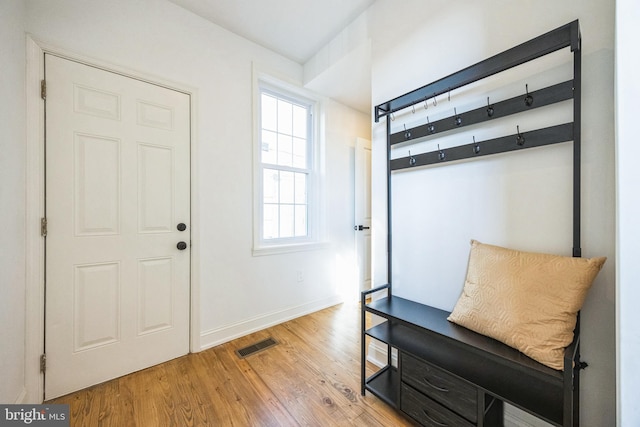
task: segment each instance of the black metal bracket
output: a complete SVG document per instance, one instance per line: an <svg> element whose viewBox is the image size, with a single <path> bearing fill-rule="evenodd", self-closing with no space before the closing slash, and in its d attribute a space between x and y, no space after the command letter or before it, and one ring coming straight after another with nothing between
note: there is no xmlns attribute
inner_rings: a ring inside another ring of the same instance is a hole
<svg viewBox="0 0 640 427"><path fill-rule="evenodd" d="M574 81L570 80L529 93L524 97L518 96L486 106L448 117L439 120L391 134L390 139L392 145L429 137L444 132L508 116L514 114L572 99L574 92ZM526 97L531 97L530 103L526 102Z"/></svg>
<svg viewBox="0 0 640 427"><path fill-rule="evenodd" d="M502 153L554 144L573 140L573 123L567 123L542 129L519 133L493 139L466 144L444 149L439 149L435 151L398 158L391 160L391 171L424 166L462 160L477 157Z"/></svg>

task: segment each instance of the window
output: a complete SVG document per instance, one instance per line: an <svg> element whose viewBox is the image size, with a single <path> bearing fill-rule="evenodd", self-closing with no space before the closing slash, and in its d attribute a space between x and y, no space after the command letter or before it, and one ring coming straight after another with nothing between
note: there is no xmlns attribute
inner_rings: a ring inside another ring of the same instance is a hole
<svg viewBox="0 0 640 427"><path fill-rule="evenodd" d="M256 195L256 231L254 249L293 246L316 242L318 237L317 211L318 207L317 186L316 148L314 114L315 102L290 91L286 91L260 81L256 113L258 124L257 140Z"/></svg>

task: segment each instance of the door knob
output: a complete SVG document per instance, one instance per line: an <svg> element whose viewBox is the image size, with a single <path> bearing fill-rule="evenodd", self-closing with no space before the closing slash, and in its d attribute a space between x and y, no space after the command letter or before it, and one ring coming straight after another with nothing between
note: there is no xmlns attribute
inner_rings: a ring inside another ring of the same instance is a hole
<svg viewBox="0 0 640 427"><path fill-rule="evenodd" d="M185 231L186 229L186 224L182 223L179 223L177 226L177 230L180 231Z"/></svg>
<svg viewBox="0 0 640 427"><path fill-rule="evenodd" d="M187 243L183 241L181 241L176 245L177 249L181 250L185 250L187 247Z"/></svg>

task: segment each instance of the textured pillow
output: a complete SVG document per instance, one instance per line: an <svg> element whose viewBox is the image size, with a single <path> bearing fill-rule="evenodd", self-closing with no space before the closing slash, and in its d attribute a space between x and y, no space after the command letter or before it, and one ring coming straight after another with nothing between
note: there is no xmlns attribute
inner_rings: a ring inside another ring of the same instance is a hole
<svg viewBox="0 0 640 427"><path fill-rule="evenodd" d="M467 275L462 293L448 320L472 330L498 340L520 351L535 360L557 370L562 370L564 349L572 342L577 313L582 307L588 290L606 260L605 257L587 259L518 251L482 243L472 240Z"/></svg>

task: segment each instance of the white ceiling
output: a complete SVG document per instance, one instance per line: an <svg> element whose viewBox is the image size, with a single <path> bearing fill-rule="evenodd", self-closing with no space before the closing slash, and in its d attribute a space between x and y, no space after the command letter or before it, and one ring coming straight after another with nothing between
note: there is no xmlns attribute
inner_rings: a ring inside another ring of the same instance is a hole
<svg viewBox="0 0 640 427"><path fill-rule="evenodd" d="M169 0L172 2L216 24L301 64L306 62L325 45L371 5L376 0Z"/></svg>
<svg viewBox="0 0 640 427"><path fill-rule="evenodd" d="M228 30L303 65L376 1L374 0L168 0ZM371 109L370 47L365 46L348 53L335 64L307 84L309 88L323 95L327 96L364 113L369 114Z"/></svg>

